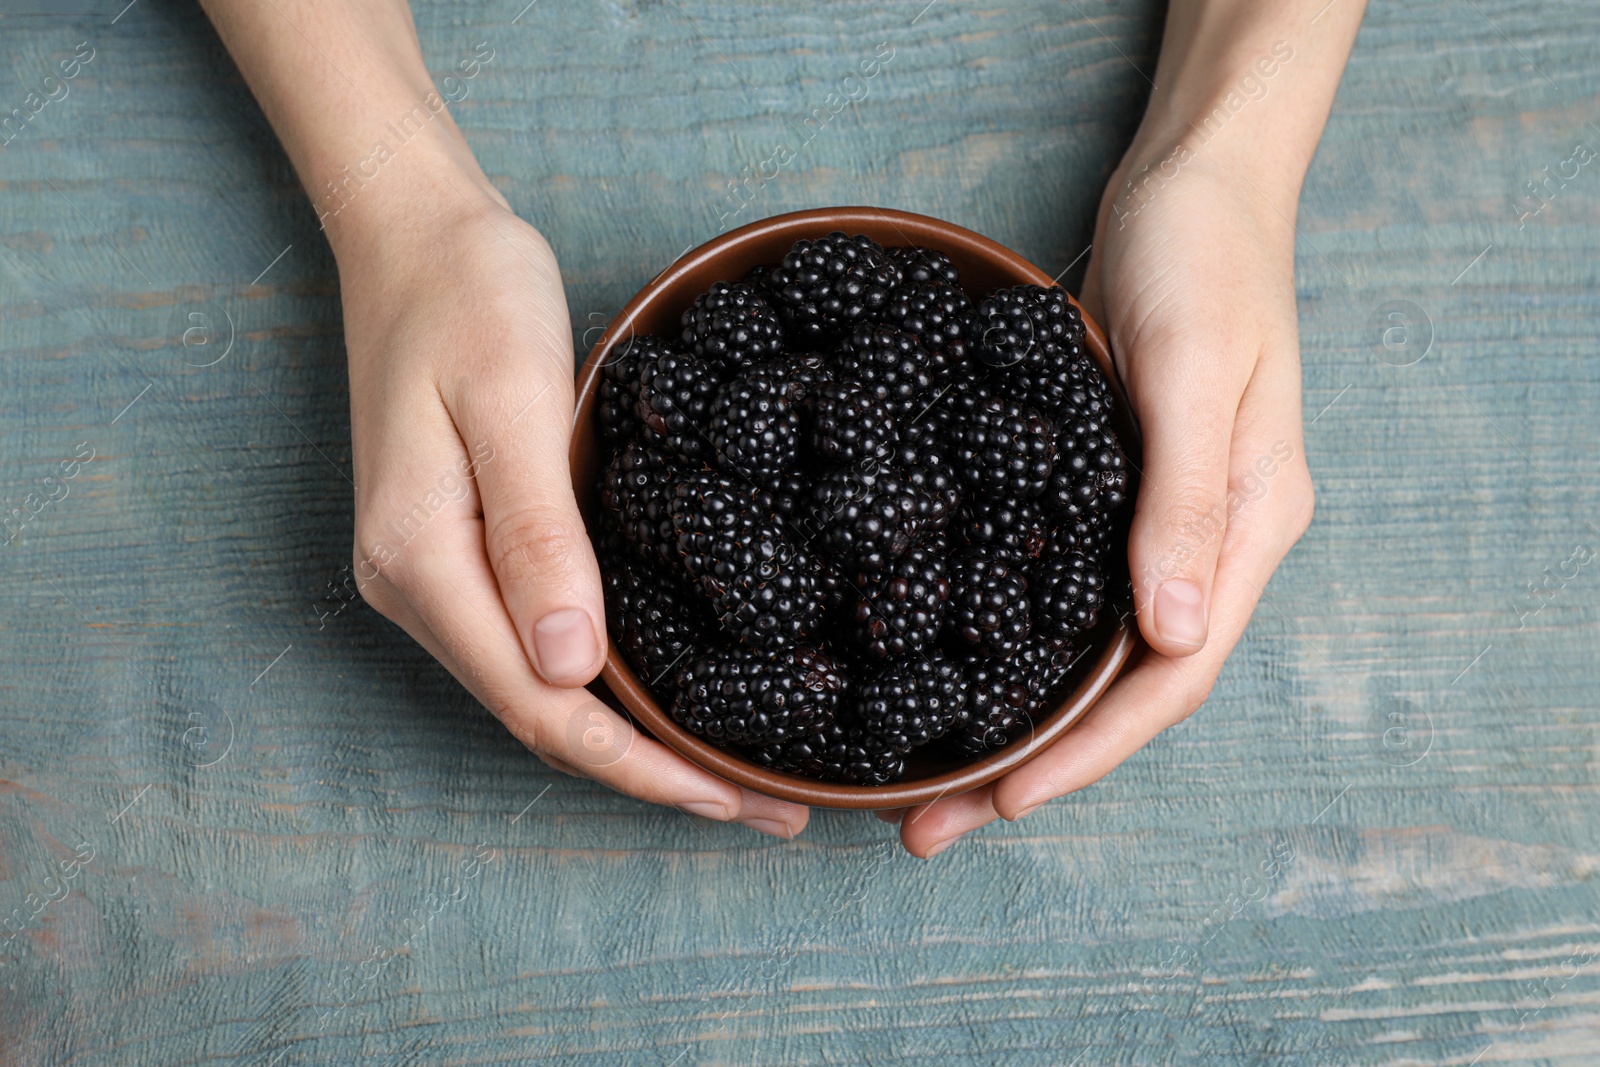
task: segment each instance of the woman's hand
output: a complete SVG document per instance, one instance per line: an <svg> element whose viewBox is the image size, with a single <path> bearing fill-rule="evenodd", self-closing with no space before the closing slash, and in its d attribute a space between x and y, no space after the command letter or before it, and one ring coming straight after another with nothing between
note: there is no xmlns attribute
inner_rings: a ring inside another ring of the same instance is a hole
<svg viewBox="0 0 1600 1067"><path fill-rule="evenodd" d="M355 235L347 228L338 245L350 374L356 492L355 569L362 594L376 609L412 635L534 752L557 769L594 778L635 797L788 837L806 825L808 809L749 793L699 769L634 728L582 688L602 667L606 637L599 571L572 491L567 460L573 409L574 364L569 315L555 259L543 237L482 188L465 178L439 186L443 194Z"/></svg>
<svg viewBox="0 0 1600 1067"><path fill-rule="evenodd" d="M1264 190L1212 158L1195 158L1159 188L1149 182L1130 193L1126 178L1169 156L1170 148L1150 156L1136 144L1103 199L1082 302L1108 331L1116 363L1144 437L1142 470L1128 547L1138 625L1151 649L1070 732L1039 756L987 788L911 810L901 821L907 850L930 857L967 831L997 818L1018 819L1045 802L1096 782L1166 728L1183 720L1204 702L1274 570L1311 521L1314 497L1302 447L1298 331L1293 280L1294 198L1274 202Z"/></svg>

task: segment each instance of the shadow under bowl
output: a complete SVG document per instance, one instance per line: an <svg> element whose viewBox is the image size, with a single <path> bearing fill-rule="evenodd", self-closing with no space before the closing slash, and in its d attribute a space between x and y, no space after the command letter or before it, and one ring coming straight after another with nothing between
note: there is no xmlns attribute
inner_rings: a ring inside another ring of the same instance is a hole
<svg viewBox="0 0 1600 1067"><path fill-rule="evenodd" d="M1016 284L1053 285L1051 277L1012 251L970 230L930 217L873 207L839 207L796 212L764 219L722 235L682 255L644 287L610 323L578 373L570 465L579 504L592 528L598 512L597 482L603 458L596 427L597 394L602 367L616 346L637 335L678 336L682 312L715 281L739 279L754 266L779 262L796 240L823 236L834 231L866 235L883 245L917 245L945 252L960 271L964 287L974 294ZM973 790L1024 764L1055 741L1091 708L1142 645L1130 612L1106 610L1079 660L1071 690L1052 708L1034 717L1030 731L997 751L966 760L913 751L902 779L882 786L854 786L800 777L766 768L690 734L661 707L612 642L598 683L643 730L693 763L737 785L773 797L817 807L878 810L911 806ZM1086 347L1111 382L1118 399L1113 427L1137 470L1139 436L1119 384L1102 329L1085 313Z"/></svg>

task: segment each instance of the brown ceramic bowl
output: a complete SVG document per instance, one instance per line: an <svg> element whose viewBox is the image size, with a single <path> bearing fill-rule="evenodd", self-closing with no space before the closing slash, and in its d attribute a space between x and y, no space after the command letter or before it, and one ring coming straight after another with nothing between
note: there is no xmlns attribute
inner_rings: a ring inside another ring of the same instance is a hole
<svg viewBox="0 0 1600 1067"><path fill-rule="evenodd" d="M594 413L601 369L615 345L635 335L677 336L683 310L715 281L739 279L754 265L778 262L796 240L837 231L867 235L884 245L917 245L945 251L961 272L964 286L974 294L1013 284L1052 285L1051 277L1015 253L969 230L929 217L873 207L842 207L796 212L762 220L722 235L687 253L648 283L614 318L578 373L575 424L569 457L578 501L592 524L597 504L596 484L601 460ZM813 806L844 809L884 809L904 807L962 793L992 781L1033 758L1080 719L1124 668L1140 641L1128 618L1108 610L1079 661L1073 690L1055 708L1035 718L1031 733L986 756L959 762L913 752L903 779L880 787L852 786L798 777L762 767L687 733L654 699L612 642L601 679L612 696L645 731L695 764L731 782L763 794ZM1088 348L1120 393L1105 337L1099 326L1085 315ZM1137 463L1137 430L1121 403L1115 429Z"/></svg>

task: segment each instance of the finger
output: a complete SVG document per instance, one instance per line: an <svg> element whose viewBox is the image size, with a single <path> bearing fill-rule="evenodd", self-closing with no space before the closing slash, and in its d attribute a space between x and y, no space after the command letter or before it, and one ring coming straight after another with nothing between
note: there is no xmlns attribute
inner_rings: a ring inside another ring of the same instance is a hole
<svg viewBox="0 0 1600 1067"><path fill-rule="evenodd" d="M429 650L531 750L640 800L669 805L719 821L738 821L757 830L788 838L802 832L809 818L808 808L747 792L699 768L645 735L586 691L544 685L530 669L484 553L483 522L473 519L430 524L381 575L405 606L395 614L413 613L435 647Z"/></svg>
<svg viewBox="0 0 1600 1067"><path fill-rule="evenodd" d="M1226 658L1242 634L1273 571L1304 530L1311 514L1310 481L1298 452L1298 419L1283 417L1283 393L1298 380L1292 368L1278 368L1264 376L1275 380L1245 396L1239 425L1249 428L1240 437L1233 468L1235 484L1242 484L1245 472L1262 472L1258 457L1289 447L1296 453L1274 471L1266 493L1252 498L1234 512L1225 533L1214 586L1213 640L1198 654L1183 658L1151 653L1117 683L1088 716L1048 750L995 784L994 805L1007 819L1018 819L1048 799L1085 787L1111 771L1161 731L1187 717L1205 701Z"/></svg>
<svg viewBox="0 0 1600 1067"><path fill-rule="evenodd" d="M469 383L446 384L446 403L475 461L488 555L504 602L514 622L520 644L542 679L556 686L578 687L592 680L603 665L606 644L599 569L573 493L568 464L572 402L570 338L543 329L542 356L519 365L514 361Z"/></svg>
<svg viewBox="0 0 1600 1067"><path fill-rule="evenodd" d="M931 859L949 847L965 833L994 821L998 816L992 802L993 786L984 786L970 792L909 809L901 823L902 842L907 851L923 859Z"/></svg>

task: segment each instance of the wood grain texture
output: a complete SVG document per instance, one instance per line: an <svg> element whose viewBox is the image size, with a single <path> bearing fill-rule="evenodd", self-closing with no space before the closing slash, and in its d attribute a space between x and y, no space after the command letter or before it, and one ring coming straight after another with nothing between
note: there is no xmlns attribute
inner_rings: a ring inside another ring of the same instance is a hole
<svg viewBox="0 0 1600 1067"><path fill-rule="evenodd" d="M0 913L23 916L0 948L0 1062L8 1064L1286 1064L1592 1064L1600 1054L1600 838L1595 813L1600 573L1587 569L1536 615L1518 620L1517 593L1600 533L1599 171L1588 168L1524 226L1513 206L1524 183L1600 136L1600 11L1585 0L1379 3L1372 6L1301 203L1298 272L1310 461L1320 489L1317 523L1279 573L1207 708L1093 789L973 837L928 865L895 851L890 829L867 817L821 813L791 844L645 807L548 769L513 743L410 639L359 604L319 623L316 607L350 556L349 430L336 275L312 213L264 121L196 8L140 3L119 18L3 18L6 111L81 39L98 51L70 91L0 154L0 493L9 511L83 445L95 455L0 554ZM1140 116L1162 13L1144 0L1004 4L620 2L434 0L417 8L429 64L441 73L485 40L497 55L455 112L491 175L562 256L576 335L607 318L660 264L719 230L727 182L768 153L880 41L896 50L866 99L831 122L739 220L806 206L866 202L938 215L992 236L1055 271L1084 250L1099 189ZM1432 324L1432 350L1412 367L1384 364L1369 319L1397 299L1420 306ZM232 323L232 351L210 368L177 341L191 311ZM56 882L80 844L93 856Z"/></svg>

